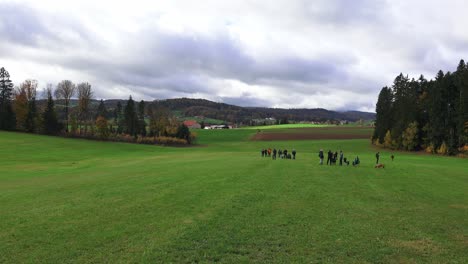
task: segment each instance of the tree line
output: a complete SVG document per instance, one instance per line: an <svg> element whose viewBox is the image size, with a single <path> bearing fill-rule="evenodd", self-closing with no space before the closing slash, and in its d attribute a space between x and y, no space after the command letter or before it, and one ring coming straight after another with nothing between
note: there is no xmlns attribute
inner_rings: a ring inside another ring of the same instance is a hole
<svg viewBox="0 0 468 264"><path fill-rule="evenodd" d="M69 80L64 80L58 83L55 88L50 84L44 89L45 105L39 106L38 101L38 81L27 79L15 88L8 72L2 67L0 71L0 130L19 131L52 135L57 135L105 140L153 144L191 144L196 137L188 128L176 118L171 115L170 111L164 108L148 105L143 101L135 102L130 95L124 106L120 101L114 109L107 109L103 99L96 108L92 106L93 98L93 92L91 84L84 82L76 84ZM78 102L72 105L73 101Z"/></svg>
<svg viewBox="0 0 468 264"><path fill-rule="evenodd" d="M396 77L391 87L384 87L380 92L376 106L376 117L375 128L372 138L373 143L387 148L405 150L425 150L425 152L452 155L468 152L468 65L461 59L455 72L444 72L440 70L434 79L428 80L421 75L417 80L401 74Z"/></svg>

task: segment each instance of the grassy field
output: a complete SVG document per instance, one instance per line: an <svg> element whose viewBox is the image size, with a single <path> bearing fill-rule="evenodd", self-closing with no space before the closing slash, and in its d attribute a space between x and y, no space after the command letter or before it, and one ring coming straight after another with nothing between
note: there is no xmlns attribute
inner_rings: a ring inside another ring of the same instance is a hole
<svg viewBox="0 0 468 264"><path fill-rule="evenodd" d="M381 152L385 169L373 169L375 149L365 140L251 141L254 130L235 130L199 130L199 147L175 148L69 139L14 133L0 132L0 263L123 263L200 262L245 263L249 262L366 263L467 263L468 257L468 160L464 159L395 152L395 162L389 161L389 152ZM344 151L349 158L359 155L362 163L359 167L319 166L317 152L320 148ZM260 157L260 149L269 147L297 149L298 160L272 160Z"/></svg>
<svg viewBox="0 0 468 264"><path fill-rule="evenodd" d="M257 126L245 127L245 129L256 130L273 130L282 129L301 128L309 128L326 127L330 125L307 124L281 124L279 125L275 125Z"/></svg>

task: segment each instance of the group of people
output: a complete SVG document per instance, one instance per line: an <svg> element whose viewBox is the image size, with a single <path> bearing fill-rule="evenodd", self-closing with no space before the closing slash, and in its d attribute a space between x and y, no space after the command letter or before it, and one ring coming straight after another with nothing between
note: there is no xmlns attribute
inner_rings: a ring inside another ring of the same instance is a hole
<svg viewBox="0 0 468 264"><path fill-rule="evenodd" d="M330 149L327 153L327 165L336 165L336 164L339 159L339 165L341 166L344 164L349 165L350 161L345 157L343 152L341 149L339 153L336 151L333 153ZM319 156L320 160L320 165L323 165L325 155L323 149L320 149L318 156ZM356 158L352 161L352 165L355 166L359 164L360 164L360 160L358 156L356 156Z"/></svg>
<svg viewBox="0 0 468 264"><path fill-rule="evenodd" d="M296 150L294 149L289 153L287 149L281 150L280 148L279 150L269 148L267 149L262 149L261 152L261 156L264 157L270 157L274 160L276 160L278 155L278 158L283 159L295 159L296 157Z"/></svg>
<svg viewBox="0 0 468 264"><path fill-rule="evenodd" d="M350 161L345 157L344 158L344 154L342 150L341 149L339 155L337 151L333 153L330 149L327 153L327 165L336 165L339 157L339 165L341 166L344 164L349 165ZM320 160L320 165L323 165L325 155L323 149L320 149L318 156L319 156ZM350 163L354 166L358 165L360 164L360 160L358 156L356 156L356 158ZM379 165L380 157L380 152L377 152L375 156L376 158L376 164ZM391 155L391 159L393 162L394 158L394 154ZM382 163L381 166L379 167L383 167Z"/></svg>
<svg viewBox="0 0 468 264"><path fill-rule="evenodd" d="M360 164L360 160L357 155L352 161L345 157L342 150L333 152L330 150L326 153L327 155L326 165L337 165L337 161L340 166L344 164L348 166L351 164L352 166L356 166ZM283 149L285 150L273 148L273 149L270 148L266 149L261 149L261 157L271 157L274 161L278 158L283 159L296 159L296 151L294 148L290 153L287 149ZM319 164L322 165L324 164L325 153L321 148L318 155L320 160ZM379 164L380 156L380 152L377 152L375 156L376 158L376 164ZM391 155L391 160L394 161L394 154Z"/></svg>

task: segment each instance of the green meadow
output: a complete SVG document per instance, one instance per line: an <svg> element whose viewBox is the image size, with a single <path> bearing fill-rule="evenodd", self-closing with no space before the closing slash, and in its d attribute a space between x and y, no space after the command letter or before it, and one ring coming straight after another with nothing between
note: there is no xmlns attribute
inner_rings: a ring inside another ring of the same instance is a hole
<svg viewBox="0 0 468 264"><path fill-rule="evenodd" d="M314 124L306 123L300 123L298 124L285 124L275 125L257 126L247 127L244 129L256 130L260 129L261 130L281 129L300 128L310 128L323 127L327 127L331 125Z"/></svg>
<svg viewBox="0 0 468 264"><path fill-rule="evenodd" d="M199 130L197 147L165 147L71 139L16 133L0 132L0 263L213 263L466 263L468 259L468 159L395 152L393 163L389 151L381 151L381 162L385 164L385 169L374 169L376 150L367 139L327 140L253 141L249 138L258 131L246 129L232 130ZM319 148L343 151L350 160L358 155L362 163L358 166L319 166L318 154ZM261 157L261 148L297 149L297 160L273 160ZM364 133L358 129L346 133Z"/></svg>

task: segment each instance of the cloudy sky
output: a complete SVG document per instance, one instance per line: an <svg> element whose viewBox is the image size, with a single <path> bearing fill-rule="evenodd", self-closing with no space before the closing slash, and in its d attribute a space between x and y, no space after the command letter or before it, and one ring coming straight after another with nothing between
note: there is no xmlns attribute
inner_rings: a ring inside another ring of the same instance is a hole
<svg viewBox="0 0 468 264"><path fill-rule="evenodd" d="M52 1L46 0L12 1L0 0L0 66L8 70L13 81L18 84L28 78L37 79L42 87L49 83L55 84L64 79L70 79L76 83L86 81L92 83L96 98L126 98L130 95L139 100L147 100L184 97L199 98L245 106L259 106L297 108L324 108L336 110L353 110L374 111L377 94L383 86L388 85L401 72L417 77L420 73L431 79L438 70L453 71L461 58L468 59L468 2L464 0L435 1L431 0L251 0L221 0L86 1Z"/></svg>

